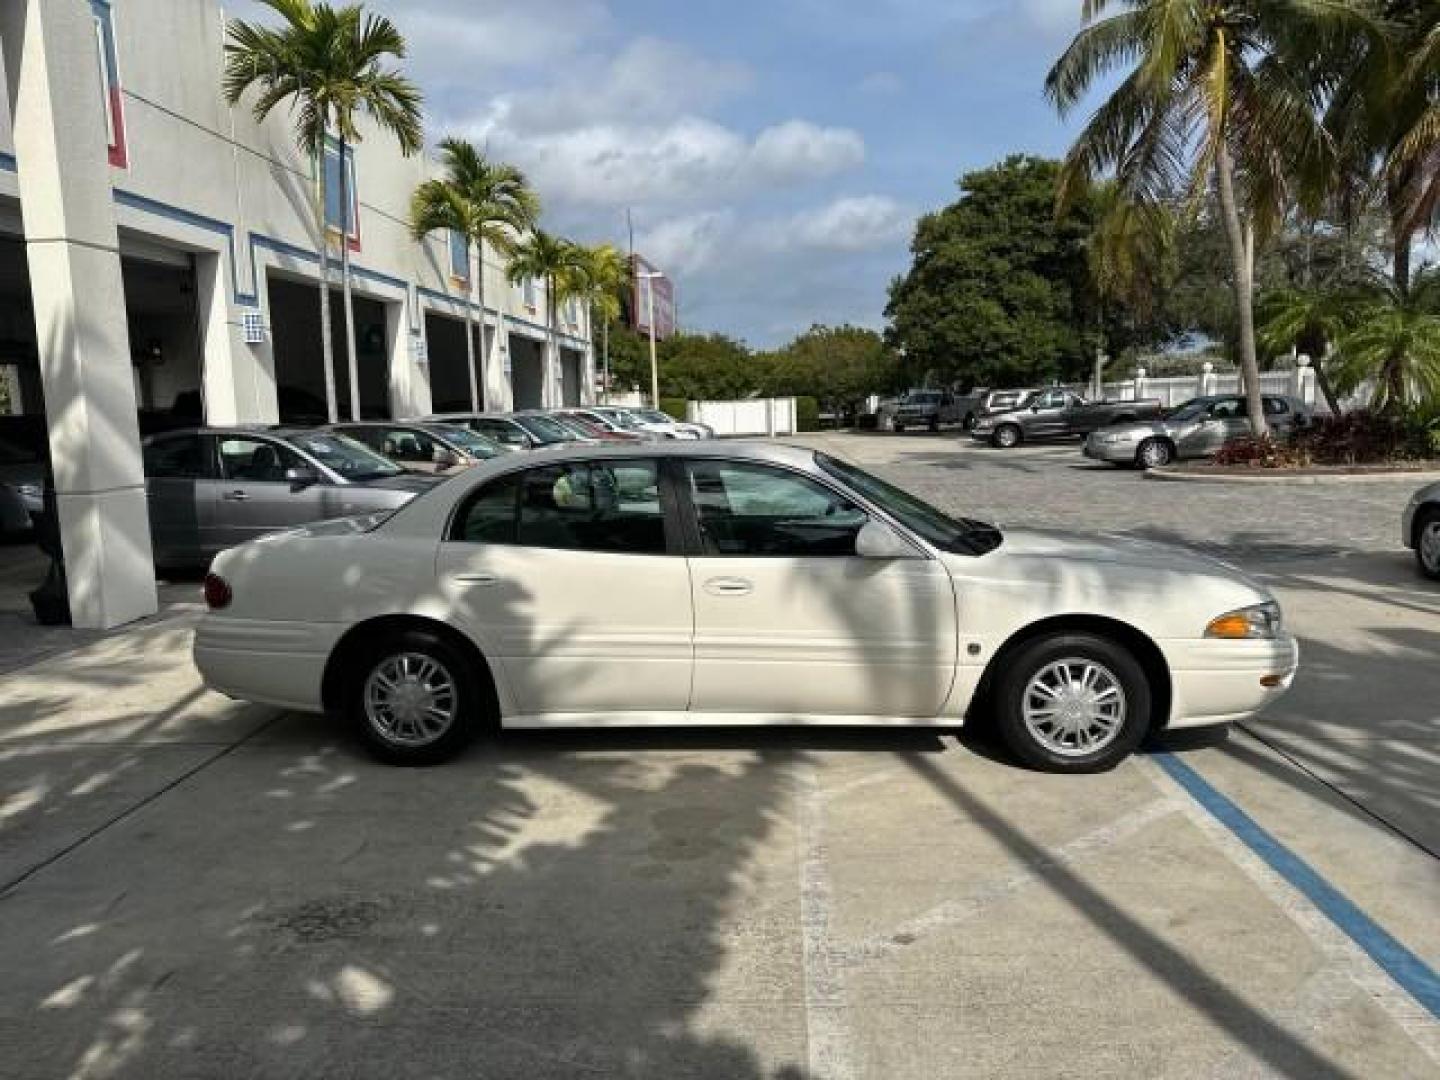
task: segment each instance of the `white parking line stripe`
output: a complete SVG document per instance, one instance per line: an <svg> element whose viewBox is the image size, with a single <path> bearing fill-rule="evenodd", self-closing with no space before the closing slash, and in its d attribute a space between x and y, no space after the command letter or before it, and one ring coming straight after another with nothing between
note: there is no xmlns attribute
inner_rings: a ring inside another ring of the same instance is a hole
<svg viewBox="0 0 1440 1080"><path fill-rule="evenodd" d="M1048 851L1045 862L1029 864L1010 874L983 884L964 899L947 901L897 926L885 934L839 950L838 959L845 967L852 967L893 954L913 944L917 939L976 917L1001 899L1039 880L1047 867L1072 864L1104 851L1137 834L1156 821L1181 810L1184 804L1180 798L1168 797L1155 800L1123 817Z"/></svg>
<svg viewBox="0 0 1440 1080"><path fill-rule="evenodd" d="M1181 786L1153 760L1141 757L1134 759L1160 791L1178 793L1183 799L1182 812L1216 847L1234 863L1306 934L1332 965L1338 965L1382 1009L1430 1059L1440 1065L1440 1022L1387 974L1359 946L1309 900L1196 801L1190 799Z"/></svg>
<svg viewBox="0 0 1440 1080"><path fill-rule="evenodd" d="M851 1062L847 1012L840 971L836 963L830 937L831 887L827 868L827 851L824 830L824 799L813 764L805 762L798 767L796 779L796 804L803 975L809 1074L827 1080L849 1080L854 1074Z"/></svg>

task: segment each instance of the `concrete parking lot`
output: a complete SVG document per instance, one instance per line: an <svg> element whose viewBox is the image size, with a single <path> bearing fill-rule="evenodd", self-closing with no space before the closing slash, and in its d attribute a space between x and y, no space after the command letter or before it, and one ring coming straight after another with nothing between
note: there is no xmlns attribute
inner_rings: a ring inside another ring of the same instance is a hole
<svg viewBox="0 0 1440 1080"><path fill-rule="evenodd" d="M1023 771L979 733L791 730L504 735L445 768L408 772L375 765L327 721L229 702L202 691L187 661L194 606L179 589L165 617L116 636L54 641L0 678L0 1068L5 1077L578 1077L855 1078L1164 1076L1440 1077L1440 590L1414 576L1395 530L1410 483L1262 488L1175 486L1085 464L1072 446L996 452L947 436L818 436L816 442L970 517L1168 538L1224 553L1276 587L1304 644L1304 671L1283 703L1229 736L1172 737L1106 776L1061 778Z"/></svg>

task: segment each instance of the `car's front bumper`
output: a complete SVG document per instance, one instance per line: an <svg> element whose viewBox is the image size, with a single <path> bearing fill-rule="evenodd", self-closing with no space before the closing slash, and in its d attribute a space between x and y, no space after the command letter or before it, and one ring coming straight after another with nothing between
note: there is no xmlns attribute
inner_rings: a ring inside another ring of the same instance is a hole
<svg viewBox="0 0 1440 1080"><path fill-rule="evenodd" d="M1171 671L1172 699L1168 726L1172 729L1237 721L1261 710L1289 690L1299 665L1299 645L1293 637L1287 634L1273 640L1230 640L1208 639L1159 642Z"/></svg>
<svg viewBox="0 0 1440 1080"><path fill-rule="evenodd" d="M1413 549L1417 546L1414 527L1415 518L1421 502L1417 499L1412 498L1404 508L1401 518L1401 539L1403 546Z"/></svg>
<svg viewBox="0 0 1440 1080"><path fill-rule="evenodd" d="M1095 460L1115 464L1126 464L1135 461L1137 450L1137 443L1131 440L1117 441L1109 441L1098 438L1096 434L1090 434L1083 445L1082 452L1085 457Z"/></svg>

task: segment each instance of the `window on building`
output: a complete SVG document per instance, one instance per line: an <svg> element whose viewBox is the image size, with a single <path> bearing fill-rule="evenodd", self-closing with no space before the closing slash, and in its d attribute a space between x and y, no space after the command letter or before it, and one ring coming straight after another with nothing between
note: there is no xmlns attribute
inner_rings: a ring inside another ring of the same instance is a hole
<svg viewBox="0 0 1440 1080"><path fill-rule="evenodd" d="M338 141L331 139L327 141L324 157L326 218L327 227L336 232L346 229L351 245L359 243L359 206L353 145L345 147L345 177L349 206L349 215L342 215L340 149Z"/></svg>
<svg viewBox="0 0 1440 1080"><path fill-rule="evenodd" d="M462 233L452 229L449 233L449 248L451 271L452 278L462 281L468 281L471 273L470 260L470 246L468 238Z"/></svg>
<svg viewBox="0 0 1440 1080"><path fill-rule="evenodd" d="M528 308L535 309L538 305L538 294L539 288L538 281L533 278L525 278L522 284L522 296L523 302Z"/></svg>
<svg viewBox="0 0 1440 1080"><path fill-rule="evenodd" d="M91 4L96 46L96 55L101 87L103 112L105 120L110 164L125 168L128 162L116 49L109 0L91 0Z"/></svg>

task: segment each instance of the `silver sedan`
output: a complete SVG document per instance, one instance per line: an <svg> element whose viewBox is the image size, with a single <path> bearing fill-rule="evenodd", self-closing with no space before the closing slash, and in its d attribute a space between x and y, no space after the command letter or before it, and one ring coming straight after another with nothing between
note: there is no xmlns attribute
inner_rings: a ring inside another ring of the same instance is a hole
<svg viewBox="0 0 1440 1080"><path fill-rule="evenodd" d="M1418 567L1423 575L1440 581L1440 482L1420 489L1410 500L1402 515L1402 542L1415 551Z"/></svg>
<svg viewBox="0 0 1440 1080"><path fill-rule="evenodd" d="M1196 398L1184 403L1160 419L1113 425L1095 431L1087 438L1083 451L1086 457L1118 465L1157 469L1176 460L1209 457L1228 441L1251 432L1244 396L1218 395ZM1308 408L1296 398L1266 395L1263 400L1267 421L1277 434L1285 437L1309 422Z"/></svg>

